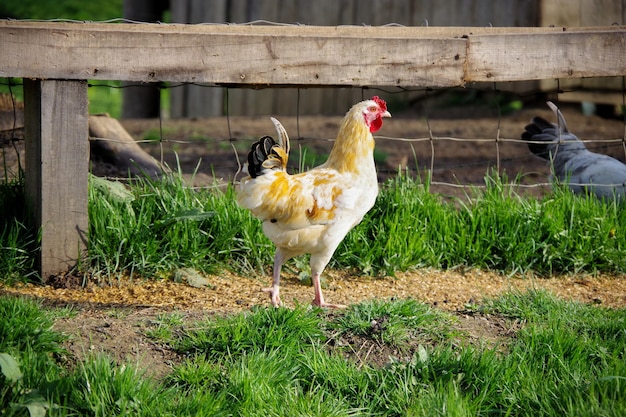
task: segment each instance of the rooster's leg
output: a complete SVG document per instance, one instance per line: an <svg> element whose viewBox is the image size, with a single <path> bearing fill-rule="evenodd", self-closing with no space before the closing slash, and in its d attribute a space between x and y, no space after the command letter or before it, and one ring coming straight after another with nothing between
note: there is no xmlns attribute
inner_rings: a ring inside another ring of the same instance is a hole
<svg viewBox="0 0 626 417"><path fill-rule="evenodd" d="M312 281L314 288L314 299L311 304L318 306L322 308L331 308L342 309L348 307L341 304L336 304L326 303L323 296L321 286L320 277L320 273L312 273Z"/></svg>
<svg viewBox="0 0 626 417"><path fill-rule="evenodd" d="M264 292L269 292L272 304L274 307L278 307L282 305L282 302L280 298L280 276L281 270L283 263L289 258L286 258L284 253L277 248L274 259L273 274L273 279L272 286L268 288L263 289Z"/></svg>

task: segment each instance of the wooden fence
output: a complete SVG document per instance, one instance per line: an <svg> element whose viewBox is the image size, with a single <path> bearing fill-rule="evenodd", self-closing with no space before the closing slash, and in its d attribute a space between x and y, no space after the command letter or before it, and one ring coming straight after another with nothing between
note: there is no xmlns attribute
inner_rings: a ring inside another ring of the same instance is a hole
<svg viewBox="0 0 626 417"><path fill-rule="evenodd" d="M427 1L403 0L316 0L293 0L286 2L271 0L216 0L209 2L205 0L179 0L170 2L171 20L177 23L242 23L258 21L279 22L283 24L294 24L328 26L349 25L360 26L364 25L379 26L391 24L408 26L517 27L547 27L552 25L562 27L609 26L613 24L626 24L626 3L622 0L449 0ZM228 111L230 115L258 115L269 110L275 114L294 115L297 107L299 114L336 114L360 97L360 92L347 89L310 88L306 91L307 101L295 107L299 92L294 89L273 89L264 91L260 102L258 93L249 89L237 89L228 92ZM219 116L224 114L224 90L194 85L183 85L170 91L170 113L173 118ZM621 103L621 97L607 92L621 92L621 80L584 80L576 79L567 84L568 89L577 89L576 93L564 94L559 100L601 100L616 103ZM517 93L557 90L556 85L551 80L499 85L500 90L510 89ZM154 0L125 0L125 3L142 3L141 11L154 4ZM125 100L137 98L137 90L124 90ZM589 95L585 89L604 90L602 97ZM413 92L402 95L408 101L423 94ZM140 20L138 15L126 16ZM148 89L144 88L139 92L146 93Z"/></svg>
<svg viewBox="0 0 626 417"><path fill-rule="evenodd" d="M258 21L279 22L291 24L329 26L348 25L360 26L364 25L379 26L391 24L409 26L498 26L503 27L526 26L542 26L539 21L539 0L441 0L437 1L377 0L372 1L350 0L296 0L285 2L270 0L249 1L245 0L216 0L209 3L204 0L181 0L170 3L172 22L185 23L242 23ZM332 115L342 111L361 96L358 90L309 87L306 92L307 100L295 106L299 91L287 88L264 91L260 99L258 92L247 89L236 89L228 92L228 112L232 115L257 115L268 110L276 114L295 115L296 107L301 114L321 114ZM224 114L224 90L194 85L187 85L171 90L171 117L195 117L218 116ZM419 94L407 94L407 101ZM360 58L354 57L357 64Z"/></svg>
<svg viewBox="0 0 626 417"><path fill-rule="evenodd" d="M0 21L0 77L20 77L25 79L26 190L30 210L41 230L41 251L38 265L42 278L68 270L84 253L88 240L87 188L88 164L87 79L143 82L198 82L234 86L358 86L461 87L470 82L490 82L595 77L626 76L626 27L562 28L363 27L119 24Z"/></svg>

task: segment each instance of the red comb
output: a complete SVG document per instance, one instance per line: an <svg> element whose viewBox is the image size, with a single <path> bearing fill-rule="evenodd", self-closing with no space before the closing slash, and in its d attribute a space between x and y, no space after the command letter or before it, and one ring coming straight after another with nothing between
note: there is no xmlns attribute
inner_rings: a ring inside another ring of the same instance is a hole
<svg viewBox="0 0 626 417"><path fill-rule="evenodd" d="M375 96L370 99L374 101L375 101L381 109L382 111L386 111L387 110L387 106L385 101L383 100L378 96Z"/></svg>

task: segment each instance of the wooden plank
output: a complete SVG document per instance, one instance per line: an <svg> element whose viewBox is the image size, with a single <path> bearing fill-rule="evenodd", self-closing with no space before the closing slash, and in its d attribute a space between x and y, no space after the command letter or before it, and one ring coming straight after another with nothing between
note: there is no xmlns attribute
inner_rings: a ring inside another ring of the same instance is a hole
<svg viewBox="0 0 626 417"><path fill-rule="evenodd" d="M227 25L81 24L47 22L38 23L1 21L0 36L3 40L0 46L0 75L30 78L96 79L152 82L159 81L223 83L241 85L360 85L451 86L462 84L466 39L447 37L454 33L483 33L483 28L467 28L444 31L440 28L370 27L247 26Z"/></svg>
<svg viewBox="0 0 626 417"><path fill-rule="evenodd" d="M28 208L41 235L41 249L38 259L38 268L44 281L50 276L68 271L79 261L86 249L88 226L88 166L89 160L87 102L87 81L25 80L24 82L25 110L25 143L26 161L25 182Z"/></svg>
<svg viewBox="0 0 626 417"><path fill-rule="evenodd" d="M626 31L569 32L544 34L538 33L518 34L514 36L488 35L470 35L467 56L467 73L465 81L493 82L561 78L575 78L626 75Z"/></svg>
<svg viewBox="0 0 626 417"><path fill-rule="evenodd" d="M331 86L419 86L438 87L459 86L468 81L509 81L596 76L623 76L624 71L626 27L582 28L570 31L559 28L460 28L269 26L221 25L85 24L0 21L0 76L52 79L94 79L153 82L163 81L272 86L320 85ZM452 36L464 33L462 38Z"/></svg>
<svg viewBox="0 0 626 417"><path fill-rule="evenodd" d="M349 37L354 38L379 37L387 38L408 37L435 38L458 38L466 35L499 34L556 33L564 31L596 31L623 30L623 27L617 26L582 27L563 25L555 27L511 27L437 26L376 26L352 25L328 26L277 24L258 25L240 24L156 24L146 23L134 24L43 22L37 22L14 20L0 20L0 27L4 33L9 34L26 29L34 30L38 29L47 30L49 34L55 34L60 37L81 36L94 40L106 36L117 36L133 33L158 35L162 36L172 34L192 34L196 36L203 36L209 34L295 36ZM86 36L89 32L93 36Z"/></svg>

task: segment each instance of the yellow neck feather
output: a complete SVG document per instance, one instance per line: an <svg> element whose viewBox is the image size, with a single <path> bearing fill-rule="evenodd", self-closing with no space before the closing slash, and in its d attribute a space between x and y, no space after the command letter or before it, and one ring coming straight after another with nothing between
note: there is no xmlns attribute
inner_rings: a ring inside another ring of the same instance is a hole
<svg viewBox="0 0 626 417"><path fill-rule="evenodd" d="M325 166L333 168L341 172L360 172L365 158L372 158L375 143L373 137L364 121L361 112L350 111L344 119L335 142Z"/></svg>

